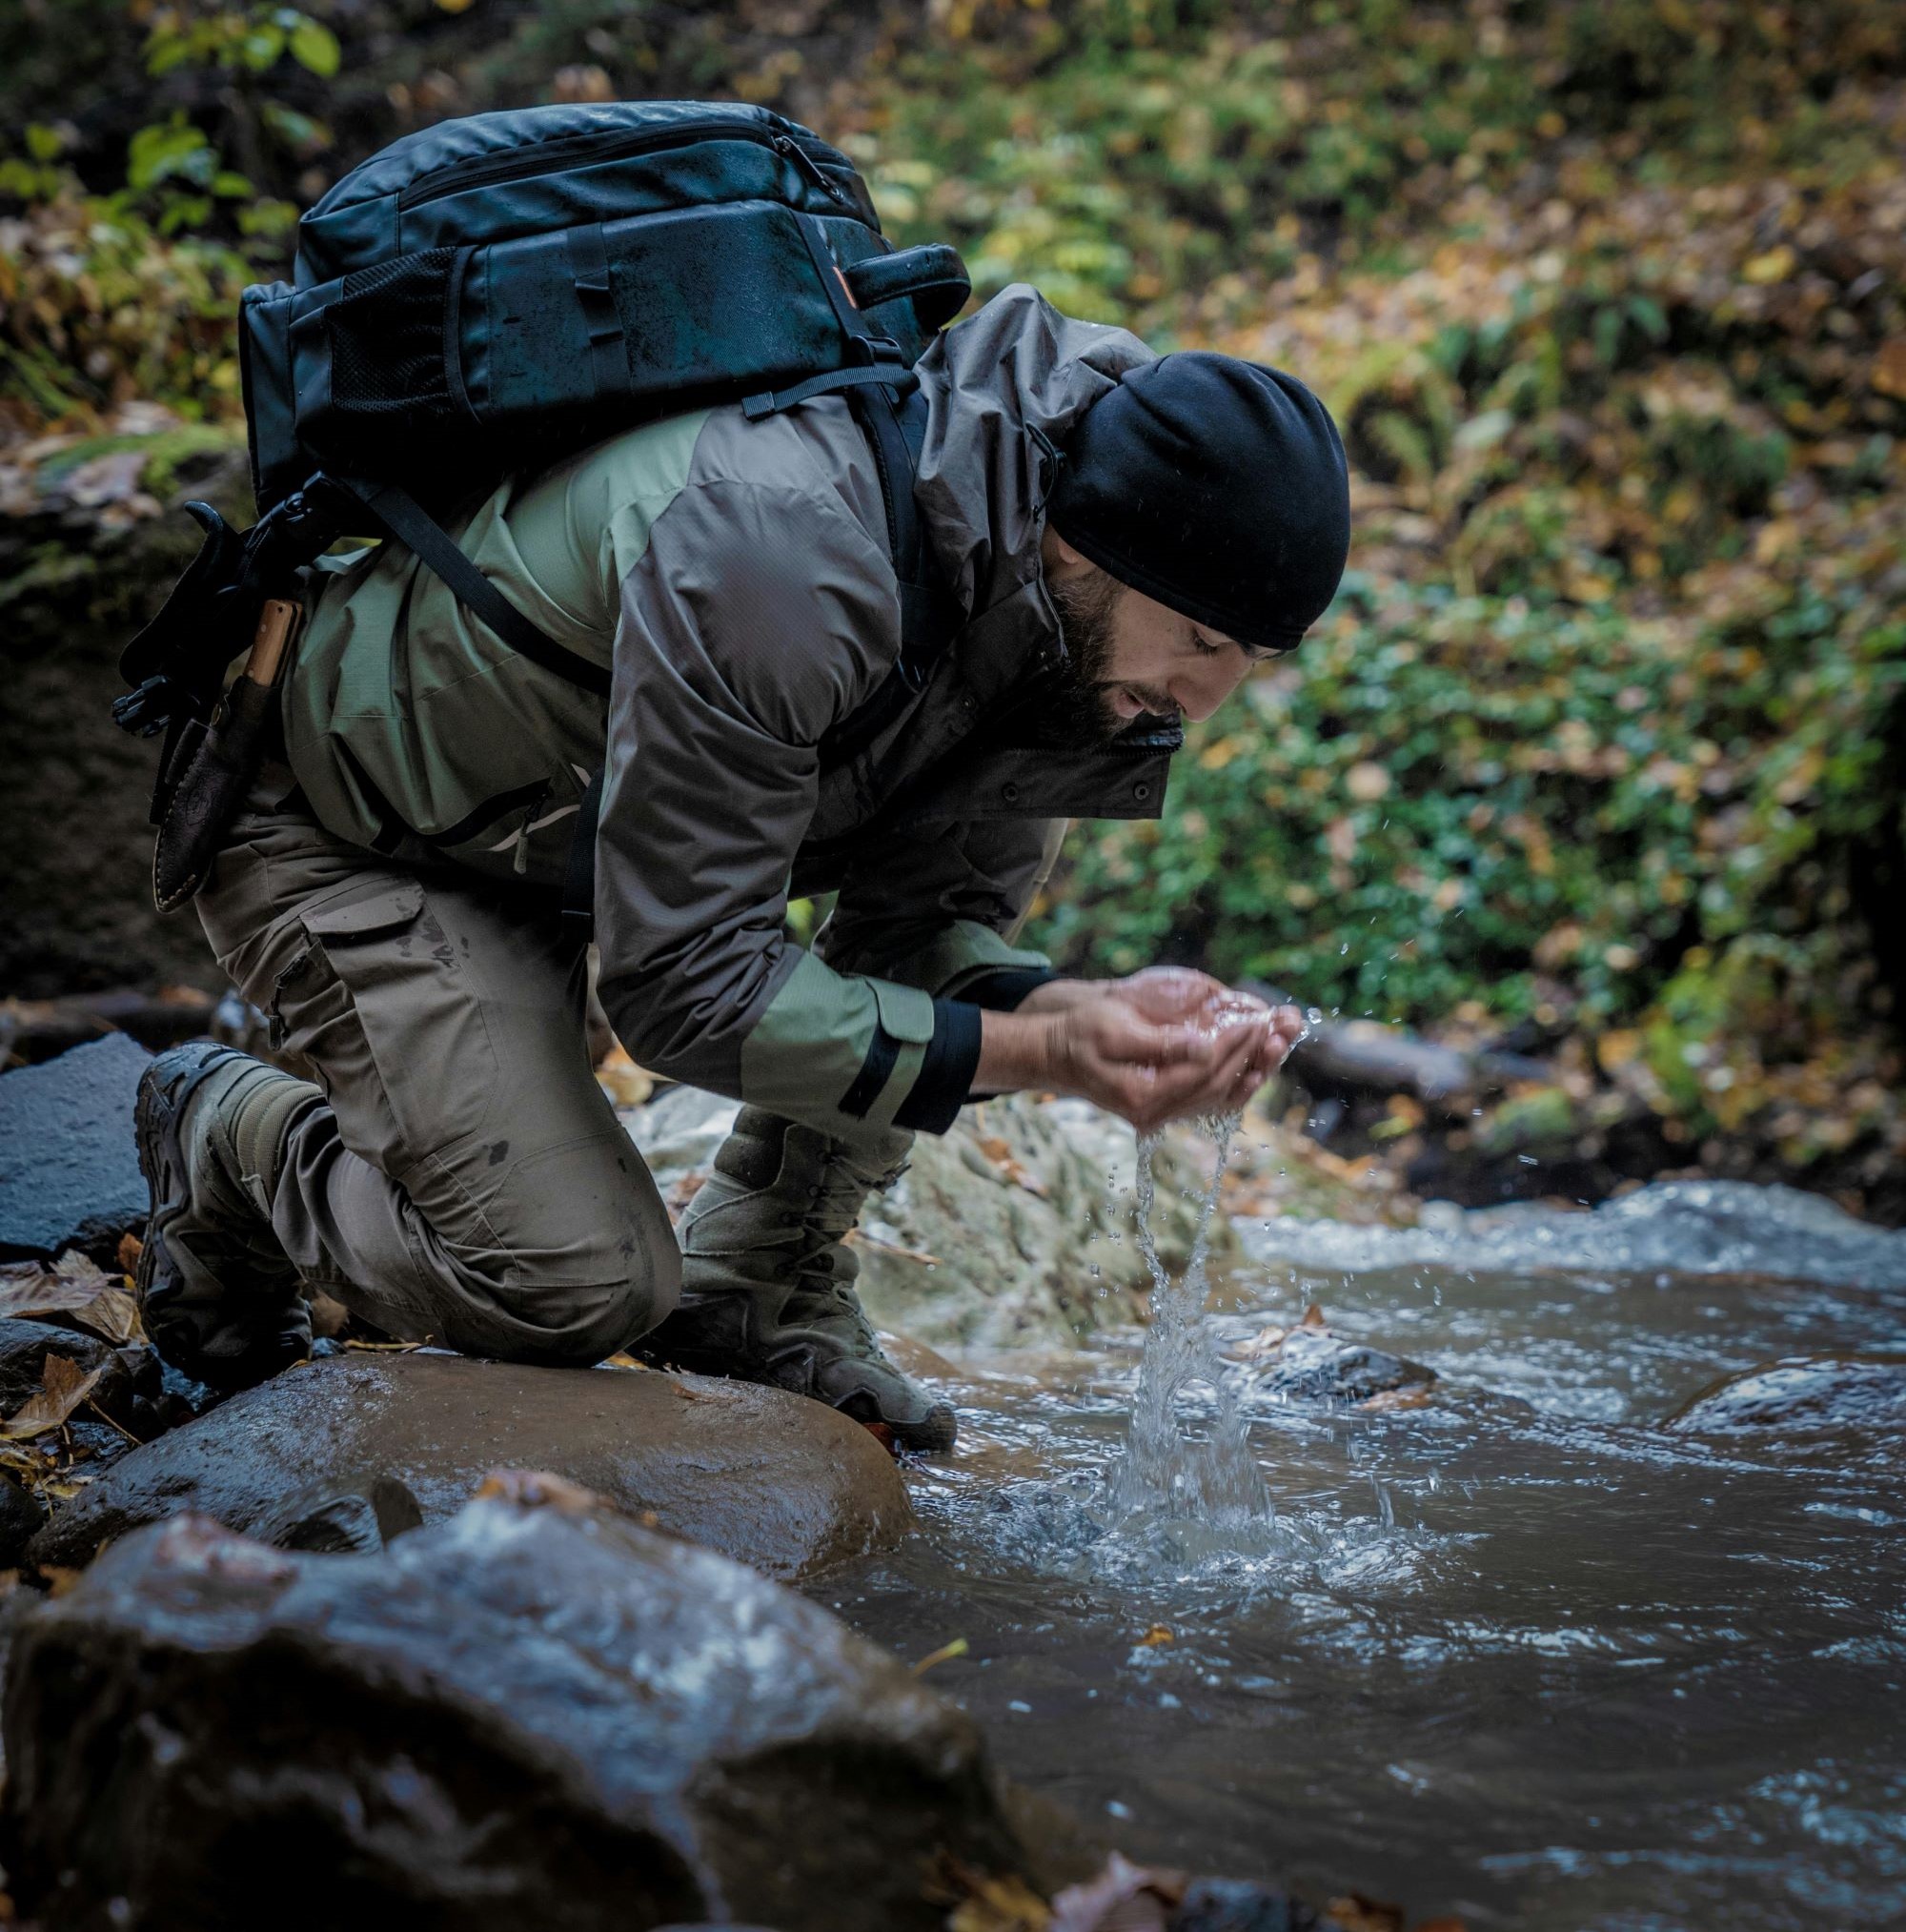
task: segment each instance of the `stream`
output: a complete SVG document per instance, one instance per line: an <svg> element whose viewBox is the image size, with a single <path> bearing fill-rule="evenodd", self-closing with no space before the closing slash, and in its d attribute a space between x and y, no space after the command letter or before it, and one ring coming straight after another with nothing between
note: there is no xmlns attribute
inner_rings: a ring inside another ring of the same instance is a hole
<svg viewBox="0 0 1906 1932"><path fill-rule="evenodd" d="M1575 1931L1874 1926L1906 1922L1906 1423L1899 1365L1876 1367L1873 1399L1788 1426L1690 1433L1666 1421L1716 1377L1779 1357L1906 1350L1906 1236L1864 1228L1813 1196L1733 1183L1656 1183L1593 1213L1436 1210L1409 1231L1300 1221L1241 1224L1248 1255L1159 1288L1153 1325L1064 1355L999 1357L960 1371L961 1452L908 1471L924 1533L898 1553L830 1578L823 1598L870 1637L915 1658L965 1639L926 1679L974 1713L1009 1774L1099 1822L1130 1857L1231 1876L1288 1880L1320 1900L1354 1891L1467 1924ZM1297 1324L1315 1302L1336 1336L1426 1365L1441 1379L1369 1406L1282 1392L1236 1358L1255 1335Z"/></svg>

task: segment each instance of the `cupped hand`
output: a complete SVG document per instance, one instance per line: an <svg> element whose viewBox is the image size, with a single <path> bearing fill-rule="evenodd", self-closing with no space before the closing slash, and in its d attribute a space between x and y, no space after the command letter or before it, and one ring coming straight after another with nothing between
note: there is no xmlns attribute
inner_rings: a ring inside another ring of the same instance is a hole
<svg viewBox="0 0 1906 1932"><path fill-rule="evenodd" d="M1059 1012L1061 1068L1071 1089L1117 1112L1144 1132L1171 1119L1237 1112L1276 1070L1306 1029L1302 1014L1293 1007L1274 1007L1191 968L1157 967L1103 986L1094 996L1072 1000Z"/></svg>

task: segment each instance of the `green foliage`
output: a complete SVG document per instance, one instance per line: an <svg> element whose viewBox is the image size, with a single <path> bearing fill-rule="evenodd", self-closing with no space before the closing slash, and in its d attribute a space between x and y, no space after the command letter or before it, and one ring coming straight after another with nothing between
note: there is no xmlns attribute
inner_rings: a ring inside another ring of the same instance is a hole
<svg viewBox="0 0 1906 1932"><path fill-rule="evenodd" d="M894 239L959 242L982 295L1026 278L1072 314L1289 367L1326 394L1344 430L1355 478L1355 569L1297 660L1261 674L1179 761L1166 820L1077 838L1032 930L1073 964L1124 970L1164 953L1281 982L1318 1006L1480 1032L1526 1022L1578 1071L1654 1108L1677 1137L1726 1136L1804 1167L1859 1145L1906 1152L1896 1027L1874 965L1875 879L1906 877L1906 66L1896 0L1628 0L1546 8L1517 1L911 0L890 11L559 0L533 9L428 0L307 0L307 8L70 0L93 47L136 49L153 86L119 177L64 121L76 72L0 29L0 57L33 78L0 192L23 211L0 241L0 428L87 430L132 397L229 423L237 406L231 317L242 281L284 265L291 202L410 124L485 107L622 93L739 94L809 115L864 166ZM1504 1146L1545 1146L1567 1129L1552 1096L1523 1096L1485 1129Z"/></svg>

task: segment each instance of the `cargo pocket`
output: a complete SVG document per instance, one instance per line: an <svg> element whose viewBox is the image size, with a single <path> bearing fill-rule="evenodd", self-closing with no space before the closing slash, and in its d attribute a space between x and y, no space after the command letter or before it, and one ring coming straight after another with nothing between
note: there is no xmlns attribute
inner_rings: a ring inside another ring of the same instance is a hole
<svg viewBox="0 0 1906 1932"><path fill-rule="evenodd" d="M274 1030L315 1068L337 1114L346 1144L398 1179L416 1165L485 1129L497 1103L498 1067L475 974L428 906L422 885L412 880L372 895L313 908L300 915L308 945L287 966L274 992Z"/></svg>

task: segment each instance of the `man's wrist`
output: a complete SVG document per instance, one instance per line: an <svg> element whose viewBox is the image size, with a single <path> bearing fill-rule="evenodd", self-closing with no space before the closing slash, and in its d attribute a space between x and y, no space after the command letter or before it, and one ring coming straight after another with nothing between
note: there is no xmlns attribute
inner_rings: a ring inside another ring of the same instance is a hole
<svg viewBox="0 0 1906 1932"><path fill-rule="evenodd" d="M1053 978L1034 988L1019 1005L1016 1010L1023 1015L1056 1015L1105 992L1105 983L1074 978Z"/></svg>
<svg viewBox="0 0 1906 1932"><path fill-rule="evenodd" d="M978 1091L1000 1093L1056 1085L1059 1077L1059 1027L1056 1015L1022 1010L1010 1012L987 1011L981 1012L981 1050L973 1087Z"/></svg>

